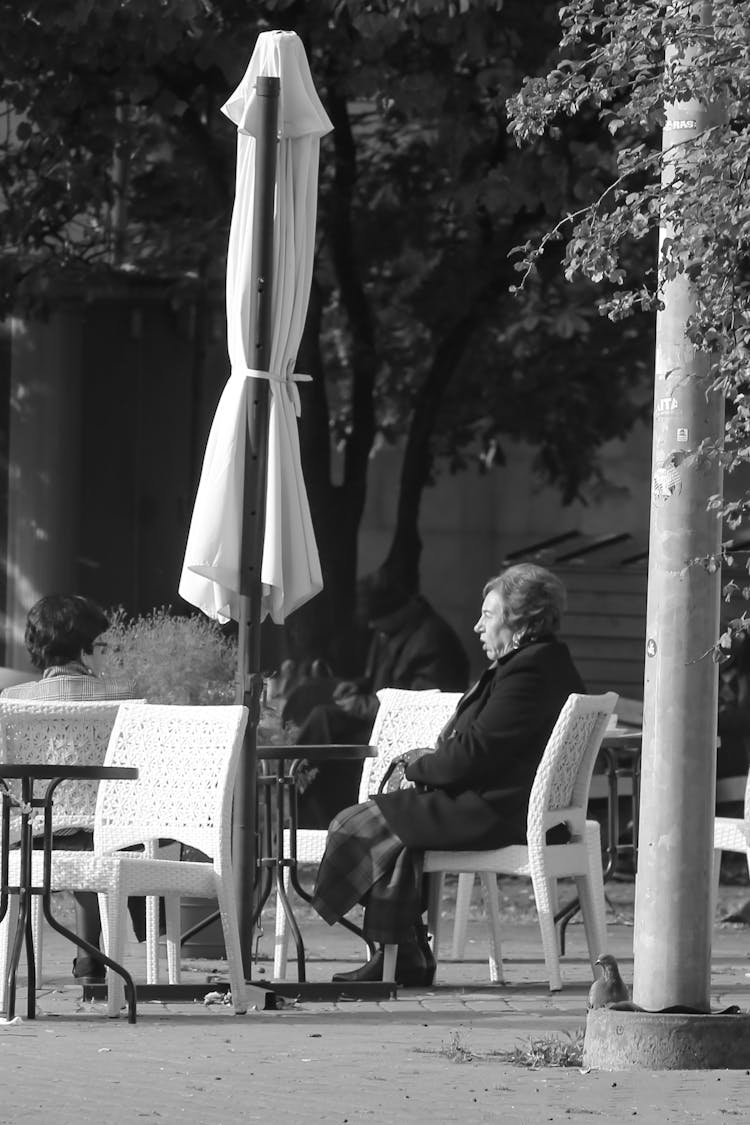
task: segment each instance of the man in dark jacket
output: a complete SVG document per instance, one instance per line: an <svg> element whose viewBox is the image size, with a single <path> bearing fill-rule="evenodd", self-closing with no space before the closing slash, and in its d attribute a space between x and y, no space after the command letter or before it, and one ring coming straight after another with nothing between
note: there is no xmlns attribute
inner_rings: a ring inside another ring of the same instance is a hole
<svg viewBox="0 0 750 1125"><path fill-rule="evenodd" d="M333 690L333 703L317 705L300 727L297 745L367 743L378 707L376 692L385 687L413 690L436 689L447 691L464 691L468 683L469 662L460 640L452 628L421 595L411 595L397 584L374 581L365 585L363 596L363 615L373 631L364 677L340 683ZM362 764L355 762L332 762L324 765L299 799L299 823L301 827L325 828L336 813L357 800Z"/></svg>

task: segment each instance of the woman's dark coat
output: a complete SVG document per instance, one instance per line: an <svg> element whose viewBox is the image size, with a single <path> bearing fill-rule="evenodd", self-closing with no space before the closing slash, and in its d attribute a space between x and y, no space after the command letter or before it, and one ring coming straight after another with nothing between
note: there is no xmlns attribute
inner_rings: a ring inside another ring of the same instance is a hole
<svg viewBox="0 0 750 1125"><path fill-rule="evenodd" d="M485 849L525 842L528 803L535 774L553 726L569 694L586 691L565 644L552 638L531 643L501 657L460 701L453 722L453 730L443 735L436 751L425 755L408 766L405 777L429 789L404 789L374 798L389 826L408 848L455 850Z"/></svg>

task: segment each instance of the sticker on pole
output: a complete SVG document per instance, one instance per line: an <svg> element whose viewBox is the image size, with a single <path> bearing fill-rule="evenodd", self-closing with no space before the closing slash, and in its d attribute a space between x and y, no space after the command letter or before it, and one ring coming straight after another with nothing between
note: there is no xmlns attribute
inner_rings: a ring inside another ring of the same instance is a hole
<svg viewBox="0 0 750 1125"><path fill-rule="evenodd" d="M665 502L681 493L682 485L679 469L672 465L666 465L656 469L653 475L652 486L653 500L659 502Z"/></svg>
<svg viewBox="0 0 750 1125"><path fill-rule="evenodd" d="M656 403L655 412L657 416L674 413L678 407L678 402L675 396L667 396L658 399Z"/></svg>
<svg viewBox="0 0 750 1125"><path fill-rule="evenodd" d="M673 451L654 471L652 481L652 494L655 502L664 502L680 494L682 490L682 481L679 467L686 456L685 451Z"/></svg>

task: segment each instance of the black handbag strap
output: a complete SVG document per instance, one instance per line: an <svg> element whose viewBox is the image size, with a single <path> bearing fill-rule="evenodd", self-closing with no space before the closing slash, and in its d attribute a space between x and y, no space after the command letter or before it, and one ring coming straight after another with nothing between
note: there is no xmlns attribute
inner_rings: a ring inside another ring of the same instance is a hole
<svg viewBox="0 0 750 1125"><path fill-rule="evenodd" d="M398 767L403 768L403 764L399 758L394 758L387 767L378 787L377 794L382 794L388 781Z"/></svg>

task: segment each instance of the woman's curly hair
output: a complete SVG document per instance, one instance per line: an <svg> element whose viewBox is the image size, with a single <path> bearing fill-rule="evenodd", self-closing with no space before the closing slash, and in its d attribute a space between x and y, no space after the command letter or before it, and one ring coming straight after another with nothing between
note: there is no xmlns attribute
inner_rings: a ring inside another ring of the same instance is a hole
<svg viewBox="0 0 750 1125"><path fill-rule="evenodd" d="M550 571L536 564L522 563L510 567L487 582L483 590L484 596L494 590L502 600L504 622L513 632L514 646L532 642L543 636L553 635L559 631L566 602L566 593L562 582Z"/></svg>

